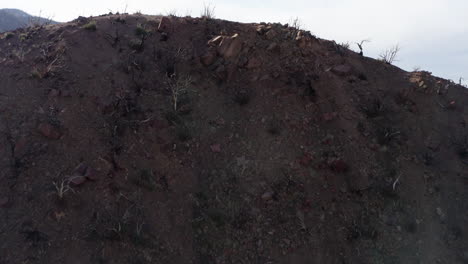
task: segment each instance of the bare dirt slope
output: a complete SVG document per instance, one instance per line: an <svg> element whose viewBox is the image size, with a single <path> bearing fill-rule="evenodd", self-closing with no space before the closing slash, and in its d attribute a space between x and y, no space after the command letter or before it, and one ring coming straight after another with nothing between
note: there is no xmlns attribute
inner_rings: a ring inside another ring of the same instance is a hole
<svg viewBox="0 0 468 264"><path fill-rule="evenodd" d="M448 81L431 76L428 72L406 72L383 62L363 57L330 41L319 39L306 32L278 24L243 24L211 19L117 15L80 19L66 24L24 29L0 35L0 224L0 263L353 263L468 263L468 183L467 90Z"/></svg>

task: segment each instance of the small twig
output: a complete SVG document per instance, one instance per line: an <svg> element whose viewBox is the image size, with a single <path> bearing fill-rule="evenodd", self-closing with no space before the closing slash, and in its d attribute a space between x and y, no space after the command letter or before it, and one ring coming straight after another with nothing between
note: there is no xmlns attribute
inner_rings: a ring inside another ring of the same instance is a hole
<svg viewBox="0 0 468 264"><path fill-rule="evenodd" d="M401 176L400 174L394 182L393 185L393 189L395 192L396 184L398 183Z"/></svg>

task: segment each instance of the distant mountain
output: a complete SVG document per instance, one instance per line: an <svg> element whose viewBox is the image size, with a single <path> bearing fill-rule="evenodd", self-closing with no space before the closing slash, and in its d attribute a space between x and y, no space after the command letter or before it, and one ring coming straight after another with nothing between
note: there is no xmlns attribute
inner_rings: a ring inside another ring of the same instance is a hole
<svg viewBox="0 0 468 264"><path fill-rule="evenodd" d="M55 24L58 23L49 19L35 16L33 16L25 12L18 9L0 9L0 32L9 31L19 28L28 26L34 24L45 24L50 23Z"/></svg>

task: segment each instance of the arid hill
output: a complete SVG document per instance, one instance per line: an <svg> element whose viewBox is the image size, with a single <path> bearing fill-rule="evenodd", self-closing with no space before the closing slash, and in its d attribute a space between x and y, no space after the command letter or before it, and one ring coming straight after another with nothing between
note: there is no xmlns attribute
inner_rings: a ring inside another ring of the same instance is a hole
<svg viewBox="0 0 468 264"><path fill-rule="evenodd" d="M279 24L245 24L205 18L145 16L120 14L78 19L69 23L22 29L0 34L0 263L331 263L468 263L468 182L467 89L425 72L407 72L384 62L362 56L331 41L320 39L303 30Z"/></svg>

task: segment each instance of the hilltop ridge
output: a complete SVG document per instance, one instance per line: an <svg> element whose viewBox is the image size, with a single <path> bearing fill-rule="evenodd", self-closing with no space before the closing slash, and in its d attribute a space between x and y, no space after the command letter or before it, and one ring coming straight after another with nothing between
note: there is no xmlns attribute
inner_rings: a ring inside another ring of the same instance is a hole
<svg viewBox="0 0 468 264"><path fill-rule="evenodd" d="M114 14L87 18L81 17L68 23L25 28L0 34L0 147L0 180L0 263L353 263L468 263L467 241L468 161L467 114L468 89L423 71L407 72L384 62L362 56L331 41L321 39L302 29L276 23L241 23L205 18Z"/></svg>

